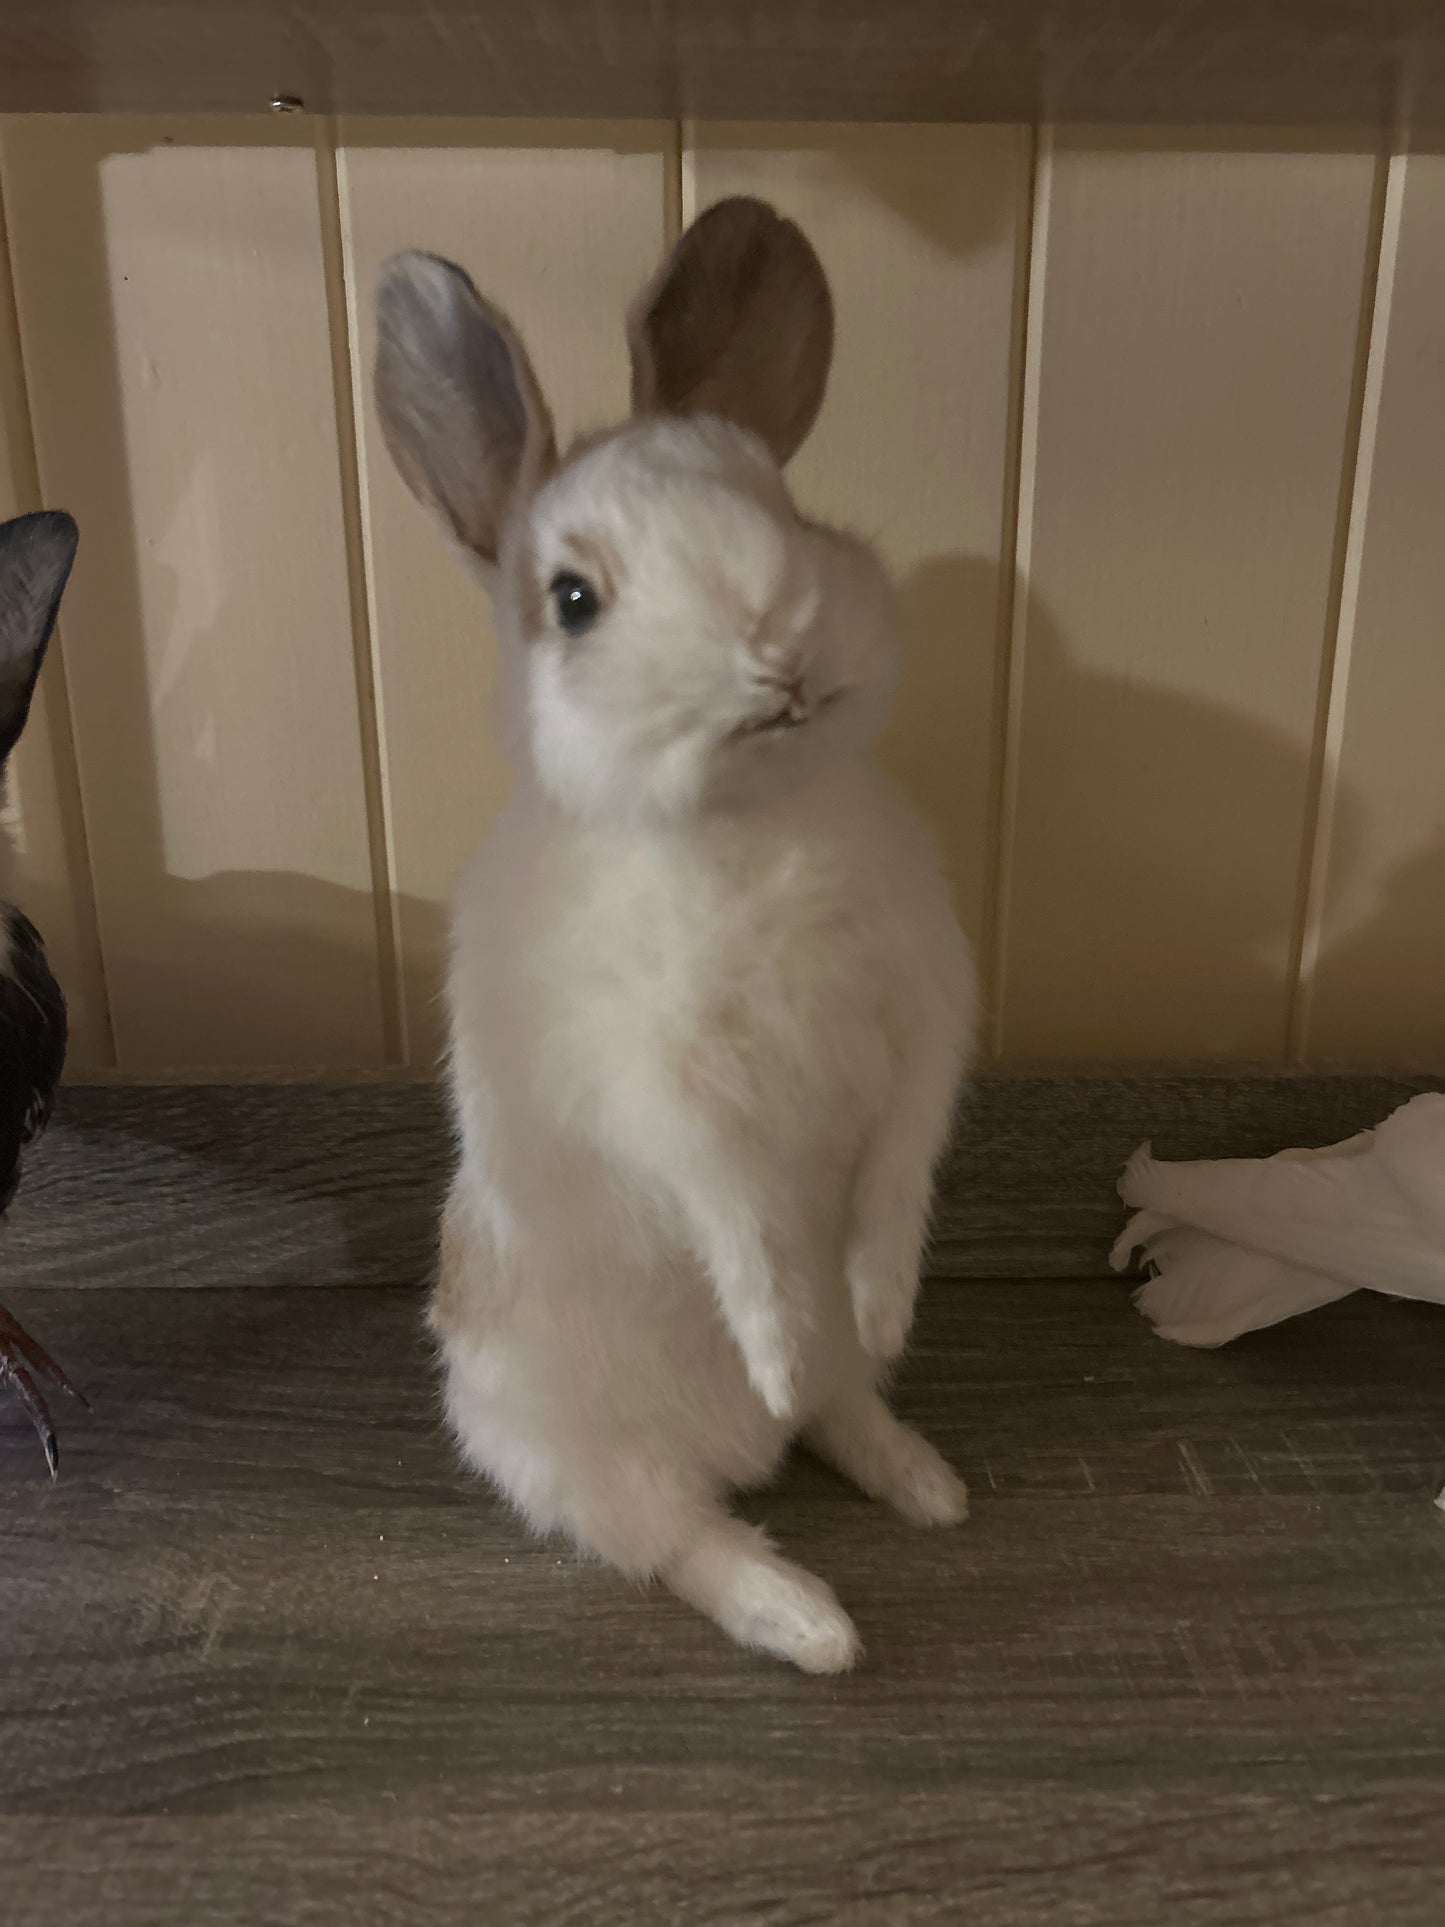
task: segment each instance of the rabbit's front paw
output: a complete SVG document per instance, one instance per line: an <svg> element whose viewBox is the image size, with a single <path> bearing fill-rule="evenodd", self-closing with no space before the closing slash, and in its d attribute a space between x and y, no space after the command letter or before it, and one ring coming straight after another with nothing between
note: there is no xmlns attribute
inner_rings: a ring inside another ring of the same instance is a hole
<svg viewBox="0 0 1445 1927"><path fill-rule="evenodd" d="M799 1373L799 1351L784 1331L781 1320L771 1317L755 1317L744 1325L738 1336L750 1385L775 1419L791 1422L797 1415L797 1384Z"/></svg>
<svg viewBox="0 0 1445 1927"><path fill-rule="evenodd" d="M774 1418L788 1423L797 1415L796 1373L794 1360L787 1355L747 1359L748 1376L753 1388Z"/></svg>
<svg viewBox="0 0 1445 1927"><path fill-rule="evenodd" d="M903 1350L911 1327L918 1283L916 1241L910 1237L907 1241L895 1240L886 1245L869 1241L855 1249L847 1264L848 1280L860 1342L868 1355L881 1360L894 1360Z"/></svg>

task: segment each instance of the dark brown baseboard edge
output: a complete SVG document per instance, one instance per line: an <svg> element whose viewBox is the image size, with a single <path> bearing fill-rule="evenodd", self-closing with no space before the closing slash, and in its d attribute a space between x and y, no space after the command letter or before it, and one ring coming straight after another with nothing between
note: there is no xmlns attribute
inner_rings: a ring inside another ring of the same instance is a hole
<svg viewBox="0 0 1445 1927"><path fill-rule="evenodd" d="M430 1275L439 1202L452 1156L441 1093L426 1082L370 1080L361 1082L107 1084L69 1087L0 1232L0 1282L10 1288L136 1286L191 1287L420 1284ZM961 1113L958 1134L942 1175L931 1273L946 1278L1043 1278L1100 1276L1123 1215L1114 1187L1123 1162L1146 1137L1166 1157L1260 1156L1290 1145L1327 1144L1374 1124L1417 1090L1445 1087L1445 1076L1201 1072L1083 1074L1001 1072L980 1077Z"/></svg>

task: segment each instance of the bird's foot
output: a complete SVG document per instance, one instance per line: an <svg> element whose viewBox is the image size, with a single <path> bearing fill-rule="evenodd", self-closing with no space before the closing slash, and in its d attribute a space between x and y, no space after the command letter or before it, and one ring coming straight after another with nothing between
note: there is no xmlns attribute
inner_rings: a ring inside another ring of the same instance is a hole
<svg viewBox="0 0 1445 1927"><path fill-rule="evenodd" d="M36 1383L37 1378L47 1380L63 1392L88 1408L88 1401L44 1348L28 1334L4 1308L0 1306L0 1388L11 1386L35 1428L52 1477L57 1473L59 1454L54 1427L46 1401Z"/></svg>

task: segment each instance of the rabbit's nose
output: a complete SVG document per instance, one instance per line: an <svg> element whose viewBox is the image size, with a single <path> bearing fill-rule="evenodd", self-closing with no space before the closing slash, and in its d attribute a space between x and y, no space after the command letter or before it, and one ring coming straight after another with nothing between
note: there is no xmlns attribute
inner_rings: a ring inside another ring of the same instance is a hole
<svg viewBox="0 0 1445 1927"><path fill-rule="evenodd" d="M794 663L789 663L786 667L775 669L758 679L758 687L771 698L775 696L791 720L802 720L808 714L808 704L805 673Z"/></svg>

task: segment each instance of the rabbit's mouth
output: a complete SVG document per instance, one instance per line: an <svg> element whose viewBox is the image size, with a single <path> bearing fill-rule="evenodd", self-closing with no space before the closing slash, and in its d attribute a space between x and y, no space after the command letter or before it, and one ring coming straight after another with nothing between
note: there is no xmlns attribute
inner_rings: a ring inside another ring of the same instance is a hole
<svg viewBox="0 0 1445 1927"><path fill-rule="evenodd" d="M806 705L793 699L774 712L738 725L730 733L730 740L739 741L777 736L803 727L815 720L842 698L846 691L836 688Z"/></svg>

